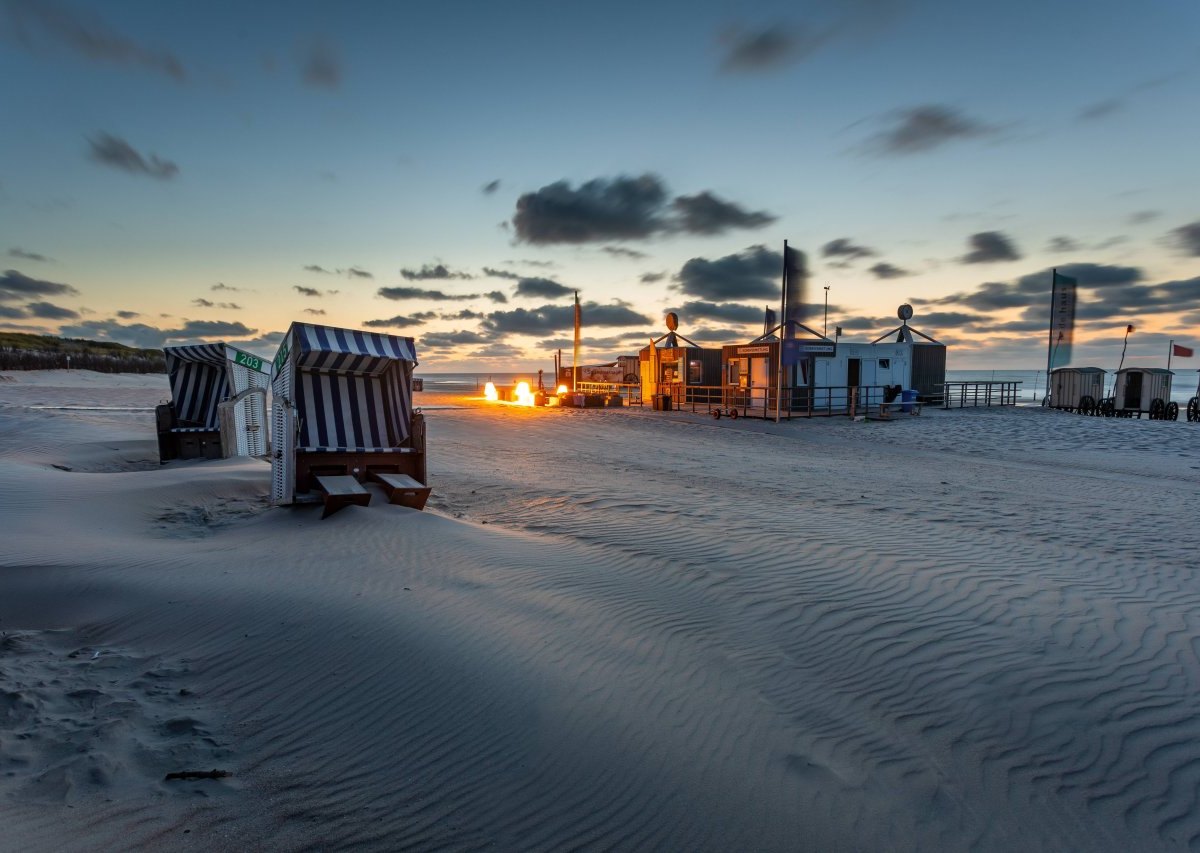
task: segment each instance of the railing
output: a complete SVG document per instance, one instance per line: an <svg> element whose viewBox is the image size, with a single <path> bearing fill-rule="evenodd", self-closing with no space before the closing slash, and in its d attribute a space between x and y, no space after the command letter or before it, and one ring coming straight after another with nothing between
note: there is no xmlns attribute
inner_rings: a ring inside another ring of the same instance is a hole
<svg viewBox="0 0 1200 853"><path fill-rule="evenodd" d="M782 404L779 408L779 417L789 419L794 417L863 416L878 412L879 404L886 400L886 386L784 386L781 390ZM772 388L748 388L725 386L696 386L672 385L661 388L660 397L670 396L670 406L674 411L689 408L692 412L721 410L725 415L734 410L742 417L759 417L773 420L776 410L776 390Z"/></svg>
<svg viewBox="0 0 1200 853"><path fill-rule="evenodd" d="M640 383L628 384L624 383L586 382L577 382L576 388L579 393L592 394L620 395L625 405L633 405L642 406L643 402Z"/></svg>
<svg viewBox="0 0 1200 853"><path fill-rule="evenodd" d="M964 407L1017 405L1021 381L953 381L941 383L943 388L943 408L947 409Z"/></svg>

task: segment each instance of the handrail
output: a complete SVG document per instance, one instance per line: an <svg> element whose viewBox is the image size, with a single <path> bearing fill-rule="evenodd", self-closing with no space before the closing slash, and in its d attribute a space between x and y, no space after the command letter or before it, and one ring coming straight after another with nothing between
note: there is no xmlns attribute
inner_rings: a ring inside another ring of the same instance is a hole
<svg viewBox="0 0 1200 853"><path fill-rule="evenodd" d="M943 409L983 406L987 407L1011 405L1016 406L1022 380L970 380L968 381L947 381L940 384L943 389Z"/></svg>

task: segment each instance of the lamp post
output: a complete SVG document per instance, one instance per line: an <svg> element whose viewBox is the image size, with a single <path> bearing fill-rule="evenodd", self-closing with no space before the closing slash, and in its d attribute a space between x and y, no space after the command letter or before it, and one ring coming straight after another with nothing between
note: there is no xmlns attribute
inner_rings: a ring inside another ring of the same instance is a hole
<svg viewBox="0 0 1200 853"><path fill-rule="evenodd" d="M823 336L827 337L828 300L829 294L830 286L826 285L824 287L824 311L823 332Z"/></svg>

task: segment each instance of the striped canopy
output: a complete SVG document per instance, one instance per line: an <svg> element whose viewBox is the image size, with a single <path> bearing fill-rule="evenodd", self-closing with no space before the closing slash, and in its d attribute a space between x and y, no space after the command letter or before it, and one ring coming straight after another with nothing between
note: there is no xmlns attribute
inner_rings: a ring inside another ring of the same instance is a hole
<svg viewBox="0 0 1200 853"><path fill-rule="evenodd" d="M163 348L177 420L183 425L218 429L218 404L230 394L226 365L226 345L221 343Z"/></svg>
<svg viewBox="0 0 1200 853"><path fill-rule="evenodd" d="M278 387L283 371L277 371L277 393L293 401L299 420L298 448L305 450L381 451L398 447L408 438L411 415L411 373L416 360L413 339L383 334L293 322L276 363L291 359L294 366L287 388Z"/></svg>

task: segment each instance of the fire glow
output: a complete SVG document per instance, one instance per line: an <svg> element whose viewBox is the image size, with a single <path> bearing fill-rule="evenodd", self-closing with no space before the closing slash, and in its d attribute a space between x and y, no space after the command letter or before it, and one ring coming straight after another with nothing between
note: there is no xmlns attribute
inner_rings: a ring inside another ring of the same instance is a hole
<svg viewBox="0 0 1200 853"><path fill-rule="evenodd" d="M517 405L532 407L536 405L536 399L528 381L519 381L512 390L511 399L501 400L500 392L496 387L494 383L489 381L485 386L484 392L486 400L490 402L507 402Z"/></svg>

